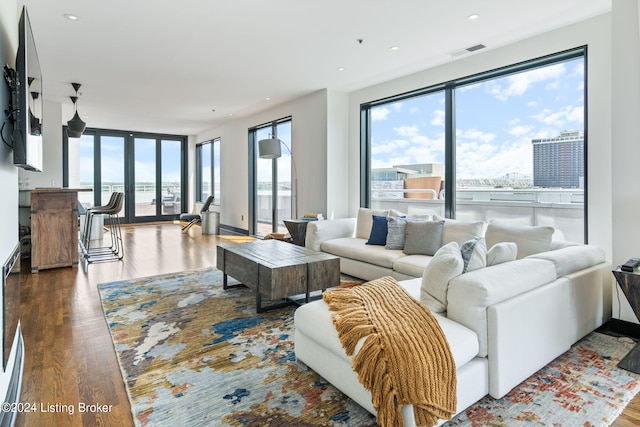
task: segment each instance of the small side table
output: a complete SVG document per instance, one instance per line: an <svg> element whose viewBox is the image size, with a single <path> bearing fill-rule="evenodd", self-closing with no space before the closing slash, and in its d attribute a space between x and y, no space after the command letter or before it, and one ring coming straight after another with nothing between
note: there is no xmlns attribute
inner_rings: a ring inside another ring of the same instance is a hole
<svg viewBox="0 0 640 427"><path fill-rule="evenodd" d="M612 271L617 282L627 299L637 318L640 320L640 272L630 272L622 271L619 266ZM640 374L640 342L619 362L618 367L635 373Z"/></svg>
<svg viewBox="0 0 640 427"><path fill-rule="evenodd" d="M295 219L288 219L283 221L289 232L291 236L293 243L299 246L305 246L306 234L306 230L308 222L307 220Z"/></svg>

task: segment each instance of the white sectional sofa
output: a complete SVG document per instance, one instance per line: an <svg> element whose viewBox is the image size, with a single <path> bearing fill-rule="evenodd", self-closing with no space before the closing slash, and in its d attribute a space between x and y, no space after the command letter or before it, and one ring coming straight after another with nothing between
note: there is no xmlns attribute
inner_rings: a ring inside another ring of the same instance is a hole
<svg viewBox="0 0 640 427"><path fill-rule="evenodd" d="M434 312L451 348L457 371L457 412L463 410L487 394L499 399L532 374L569 349L571 345L604 323L611 315L611 268L602 249L593 246L551 241L548 229L542 243L537 232L515 227L483 227L482 234L489 250L479 251L493 265L477 267L460 275L459 259L451 269L445 254L455 254L456 238L462 236L467 223L449 221L448 241L434 255L408 255L397 249L389 250L380 245L367 245L363 237L355 237L357 224L354 219L320 221L308 225L306 246L340 256L343 273L369 280L385 276L394 276L414 296ZM324 301L318 300L298 308L295 314L295 350L298 360L317 372L363 407L375 414L370 393L358 382L350 357L345 354L331 319L332 314ZM511 261L487 255L492 247L512 247L513 243L497 245L514 239L521 256ZM406 426L415 426L412 409L410 405L402 408Z"/></svg>

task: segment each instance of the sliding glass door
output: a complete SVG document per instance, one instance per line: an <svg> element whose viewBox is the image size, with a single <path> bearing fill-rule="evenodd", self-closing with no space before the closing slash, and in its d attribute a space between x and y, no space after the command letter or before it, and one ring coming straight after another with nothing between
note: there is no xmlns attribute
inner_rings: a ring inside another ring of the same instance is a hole
<svg viewBox="0 0 640 427"><path fill-rule="evenodd" d="M99 152L98 158L100 162L99 167L97 170L98 174L96 181L100 183L99 200L96 200L96 204L101 205L107 204L113 192L125 192L126 185L125 164L125 137L116 135L103 135L99 141ZM121 215L125 212L130 201L125 197ZM94 194L97 193L94 188Z"/></svg>
<svg viewBox="0 0 640 427"><path fill-rule="evenodd" d="M87 207L107 204L112 192L123 192L125 195L123 208L120 214L123 221L127 223L136 222L162 221L174 219L187 210L182 198L186 187L185 166L186 137L149 134L138 134L114 131L95 131L89 130L79 139L65 138L65 184L74 187L93 189L93 193L81 193L80 203Z"/></svg>
<svg viewBox="0 0 640 427"><path fill-rule="evenodd" d="M156 165L157 161L156 150L156 140L149 138L134 138L134 176L135 180L133 196L134 198L134 217L148 217L157 215L157 206Z"/></svg>
<svg viewBox="0 0 640 427"><path fill-rule="evenodd" d="M295 192L295 174L293 169L291 131L291 119L287 118L250 129L249 135L252 164L251 195L250 201L252 206L251 212L250 233L255 235L262 236L275 232L280 233L287 233L283 220L292 218L295 211L294 207L297 202ZM279 139L281 143L281 156L277 158L259 158L259 141L272 137Z"/></svg>

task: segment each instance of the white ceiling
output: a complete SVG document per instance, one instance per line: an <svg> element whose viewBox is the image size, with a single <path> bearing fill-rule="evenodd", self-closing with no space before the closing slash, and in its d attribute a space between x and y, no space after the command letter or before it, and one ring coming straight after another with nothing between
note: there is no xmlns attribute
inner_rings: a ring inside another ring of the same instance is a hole
<svg viewBox="0 0 640 427"><path fill-rule="evenodd" d="M491 49L540 33L607 12L611 9L611 0L323 0L118 0L98 1L76 0L26 0L43 75L45 99L63 103L63 116L73 116L71 81L82 84L78 110L90 127L176 134L196 134L238 117L246 116L321 89L352 91L453 60L450 53L481 43ZM67 20L63 14L76 14L80 20ZM471 14L480 14L474 22L466 19Z"/></svg>

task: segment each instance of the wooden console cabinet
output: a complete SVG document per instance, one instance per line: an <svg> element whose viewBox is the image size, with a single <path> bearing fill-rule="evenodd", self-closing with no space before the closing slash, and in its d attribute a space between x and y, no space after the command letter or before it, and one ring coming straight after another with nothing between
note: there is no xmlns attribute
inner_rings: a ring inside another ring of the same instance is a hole
<svg viewBox="0 0 640 427"><path fill-rule="evenodd" d="M79 261L78 252L78 190L66 188L43 188L30 191L31 238L31 272L37 272L43 269L71 266L77 266Z"/></svg>

